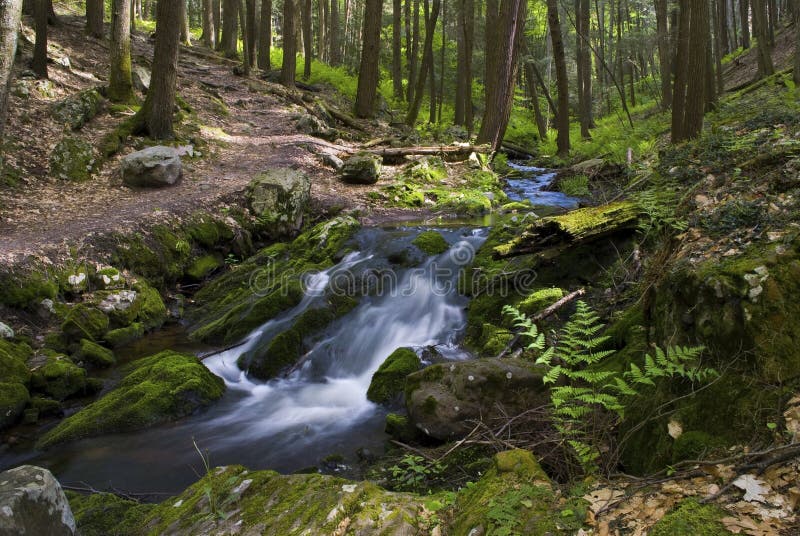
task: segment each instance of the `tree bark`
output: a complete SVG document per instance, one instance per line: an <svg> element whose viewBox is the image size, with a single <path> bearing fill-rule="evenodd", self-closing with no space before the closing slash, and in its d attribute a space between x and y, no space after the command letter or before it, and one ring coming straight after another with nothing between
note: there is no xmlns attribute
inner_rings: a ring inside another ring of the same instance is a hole
<svg viewBox="0 0 800 536"><path fill-rule="evenodd" d="M222 34L222 16L221 12L222 6L222 0L212 0L212 4L213 8L212 15L214 26L214 35L215 49L219 51L223 49L223 45L221 36Z"/></svg>
<svg viewBox="0 0 800 536"><path fill-rule="evenodd" d="M404 92L403 89L402 63L402 0L393 0L392 9L392 68L393 90L393 95L396 100L402 100Z"/></svg>
<svg viewBox="0 0 800 536"><path fill-rule="evenodd" d="M367 118L374 116L379 76L380 48L380 36L383 5L383 0L366 0L362 36L362 50L355 107L356 117Z"/></svg>
<svg viewBox="0 0 800 536"><path fill-rule="evenodd" d="M769 37L767 13L767 8L765 0L752 0L754 28L758 42L757 48L758 66L758 78L764 78L774 74L774 67L772 59L772 48Z"/></svg>
<svg viewBox="0 0 800 536"><path fill-rule="evenodd" d="M419 76L419 49L420 33L419 10L419 0L413 0L412 5L412 27L411 50L411 58L409 64L409 81L407 93L407 101L413 105L416 95L416 82Z"/></svg>
<svg viewBox="0 0 800 536"><path fill-rule="evenodd" d="M256 64L257 36L258 38L257 29L256 0L246 0L245 27L243 31L245 34L247 44L244 50L249 66L253 68Z"/></svg>
<svg viewBox="0 0 800 536"><path fill-rule="evenodd" d="M222 5L222 34L221 38L222 50L225 57L232 59L238 59L239 7L239 0L223 0Z"/></svg>
<svg viewBox="0 0 800 536"><path fill-rule="evenodd" d="M295 3L299 0L284 0L282 28L283 56L281 74L281 82L284 86L291 87L295 87L297 44L295 26Z"/></svg>
<svg viewBox="0 0 800 536"><path fill-rule="evenodd" d="M97 38L102 38L104 35L104 0L86 0L86 31L88 35Z"/></svg>
<svg viewBox="0 0 800 536"><path fill-rule="evenodd" d="M662 103L662 108L666 110L672 106L672 66L670 50L668 22L668 0L656 0L655 3L657 26L658 52L660 68Z"/></svg>
<svg viewBox="0 0 800 536"><path fill-rule="evenodd" d="M749 14L750 0L740 0L740 14L742 38L742 47L748 50L751 46L750 15Z"/></svg>
<svg viewBox="0 0 800 536"><path fill-rule="evenodd" d="M44 79L48 78L47 56L48 24L49 0L34 0L35 38L35 44L32 64L31 67L37 78Z"/></svg>
<svg viewBox="0 0 800 536"><path fill-rule="evenodd" d="M213 0L203 0L202 15L202 40L205 46L212 49L215 47L216 41L216 35L213 14Z"/></svg>
<svg viewBox="0 0 800 536"><path fill-rule="evenodd" d="M303 0L302 22L304 59L304 79L308 80L311 75L311 71L313 55L313 40L312 17L312 0Z"/></svg>
<svg viewBox="0 0 800 536"><path fill-rule="evenodd" d="M671 134L672 142L677 143L686 139L685 125L686 103L688 72L690 29L690 0L680 0L680 15L676 47L675 78L673 93L673 100Z"/></svg>
<svg viewBox="0 0 800 536"><path fill-rule="evenodd" d="M708 58L710 34L709 13L709 4L704 1L698 2L693 0L691 4L689 49L684 128L684 139L691 139L697 137L702 129L707 99L707 90L710 74L708 68L710 63Z"/></svg>
<svg viewBox="0 0 800 536"><path fill-rule="evenodd" d="M182 8L181 22L180 33L180 42L187 46L191 46L191 38L189 17L188 8L188 0L182 0L183 5Z"/></svg>
<svg viewBox="0 0 800 536"><path fill-rule="evenodd" d="M135 102L135 97L133 89L131 69L130 15L131 4L130 0L113 0L112 5L111 37L110 50L110 70L108 94L109 99L115 102L128 103Z"/></svg>
<svg viewBox="0 0 800 536"><path fill-rule="evenodd" d="M593 126L591 72L591 55L589 47L591 26L590 21L590 5L589 0L576 0L576 40L578 80L578 95L581 135L584 140L591 137L590 130Z"/></svg>
<svg viewBox="0 0 800 536"><path fill-rule="evenodd" d="M327 31L329 14L328 13L329 4L328 4L327 0L317 0L318 16L318 22L317 26L318 30L317 55L320 61L326 62L328 59L327 53L328 49L328 36Z"/></svg>
<svg viewBox="0 0 800 536"><path fill-rule="evenodd" d="M796 86L800 87L800 0L793 0L794 20L796 40L794 57L793 78Z"/></svg>
<svg viewBox="0 0 800 536"><path fill-rule="evenodd" d="M337 66L341 64L341 47L339 31L340 33L339 0L331 0L330 19L330 25L329 29L330 39L330 64L333 66Z"/></svg>
<svg viewBox="0 0 800 536"><path fill-rule="evenodd" d="M182 22L183 1L159 1L156 7L156 37L152 67L151 84L144 104L139 113L141 121L136 131L149 134L153 139L170 139L174 137L173 120L176 97L177 69L178 64L180 29Z"/></svg>
<svg viewBox="0 0 800 536"><path fill-rule="evenodd" d="M0 3L0 141L3 137L7 114L8 100L13 65L16 53L18 32L22 9L22 0L8 0Z"/></svg>
<svg viewBox="0 0 800 536"><path fill-rule="evenodd" d="M558 95L558 111L556 119L558 156L567 157L570 151L569 112L569 88L564 45L559 17L557 0L547 0L548 16L548 23L550 30L556 74Z"/></svg>
<svg viewBox="0 0 800 536"><path fill-rule="evenodd" d="M421 67L416 82L413 101L408 111L406 119L406 125L413 126L416 122L421 106L428 74L433 60L433 47L434 31L426 32L426 33ZM430 17L426 25L431 28L435 28L438 20L440 5L440 0L433 0Z"/></svg>
<svg viewBox="0 0 800 536"><path fill-rule="evenodd" d="M260 29L259 33L258 56L258 67L263 71L267 71L271 69L271 63L272 27L272 14L273 4L272 0L261 0Z"/></svg>

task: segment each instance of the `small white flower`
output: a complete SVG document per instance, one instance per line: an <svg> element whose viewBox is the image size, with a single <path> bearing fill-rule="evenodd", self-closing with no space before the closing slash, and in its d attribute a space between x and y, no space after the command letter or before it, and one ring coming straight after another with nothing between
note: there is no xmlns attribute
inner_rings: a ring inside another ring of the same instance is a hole
<svg viewBox="0 0 800 536"><path fill-rule="evenodd" d="M468 378L468 380L471 382L475 380L473 379L475 379L473 375L469 375Z"/></svg>
<svg viewBox="0 0 800 536"><path fill-rule="evenodd" d="M507 371L506 378L510 380L513 376L512 372L508 372Z"/></svg>

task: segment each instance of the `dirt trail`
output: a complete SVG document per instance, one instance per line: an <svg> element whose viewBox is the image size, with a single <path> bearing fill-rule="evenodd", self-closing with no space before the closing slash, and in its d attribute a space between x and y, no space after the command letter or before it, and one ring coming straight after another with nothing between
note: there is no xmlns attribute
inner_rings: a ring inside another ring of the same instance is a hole
<svg viewBox="0 0 800 536"><path fill-rule="evenodd" d="M294 117L298 112L272 94L251 89L257 82L248 82L232 73L233 63L211 57L199 50L182 52L179 69L179 93L199 115L204 138L215 138L223 143L210 143L211 154L199 160L185 161L184 180L168 189L135 191L123 186L118 172L120 155L108 161L93 179L85 183L71 183L47 177L49 150L61 139L63 128L49 117L49 108L53 101L77 90L101 84L107 68L105 43L83 36L81 19L65 17L61 26L52 30L51 42L58 43L51 56L65 55L70 58L71 70L51 64L50 69L56 98L12 97L8 131L17 144L8 156L22 171L22 185L4 193L0 203L0 263L18 262L24 256L65 253L68 247L83 244L92 234L131 230L152 222L235 201L253 176L261 170L282 166L299 167L310 174L313 182L312 195L315 203L348 206L366 206L368 188L348 186L337 181L333 173L321 166L318 152L337 152L343 148L296 132ZM103 114L75 134L96 143L123 119ZM145 35L135 35L133 46L135 60L149 61L152 56L152 43ZM17 76L25 73L25 54L17 63ZM214 97L221 99L230 111L226 114L213 101Z"/></svg>

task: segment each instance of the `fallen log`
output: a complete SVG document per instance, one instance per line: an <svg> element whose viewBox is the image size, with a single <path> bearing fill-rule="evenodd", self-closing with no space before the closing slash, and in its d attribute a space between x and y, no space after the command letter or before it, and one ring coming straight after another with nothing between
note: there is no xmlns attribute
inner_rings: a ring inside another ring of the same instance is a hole
<svg viewBox="0 0 800 536"><path fill-rule="evenodd" d="M461 146L453 145L454 146L422 147L407 147L395 148L391 147L372 149L354 149L351 153L360 152L367 153L382 157L385 159L394 159L405 156L442 156L447 158L460 157L467 158L472 152L483 153L490 152L490 145L475 146L471 145L465 145Z"/></svg>
<svg viewBox="0 0 800 536"><path fill-rule="evenodd" d="M358 131L365 132L366 130L364 126L359 123L356 119L332 107L320 102L325 111L332 117L346 126Z"/></svg>
<svg viewBox="0 0 800 536"><path fill-rule="evenodd" d="M579 209L563 215L550 217L532 223L520 234L509 242L495 247L492 255L498 259L537 253L546 257L558 253L562 248L590 241L622 231L634 229L639 223L640 208L633 202L621 201L598 207Z"/></svg>
<svg viewBox="0 0 800 536"><path fill-rule="evenodd" d="M501 150L509 155L515 159L529 159L536 158L537 155L532 152L532 151L521 146L510 142L504 141L501 146Z"/></svg>

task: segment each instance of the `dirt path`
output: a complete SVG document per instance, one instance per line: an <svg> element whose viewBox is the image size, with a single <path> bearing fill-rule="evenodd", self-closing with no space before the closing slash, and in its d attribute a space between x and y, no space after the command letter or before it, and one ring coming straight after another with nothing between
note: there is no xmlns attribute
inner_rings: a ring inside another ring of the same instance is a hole
<svg viewBox="0 0 800 536"><path fill-rule="evenodd" d="M62 26L54 29L51 38L58 48L50 56L66 55L70 58L71 70L52 65L50 69L56 98L12 98L8 131L15 142L15 149L8 157L21 171L23 185L4 193L0 205L0 263L15 262L28 255L56 254L67 251L67 246L79 246L94 234L129 230L171 217L236 201L252 177L261 170L284 166L298 167L312 176L312 196L316 204L367 208L369 188L349 186L337 181L333 173L321 166L319 152L339 152L343 148L296 132L294 119L299 110L267 92L270 85L257 81L247 81L232 74L232 63L209 57L200 51L182 53L179 69L179 93L199 115L203 139L217 139L210 144L211 154L199 160L186 161L183 182L168 189L135 191L123 186L118 172L120 155L105 163L99 174L87 183L71 183L48 177L47 165L49 152L62 136L63 129L48 116L52 102L75 90L101 84L107 68L105 43L84 37L82 30L82 20L73 17L64 19ZM96 143L123 119L104 114L74 133ZM143 35L136 35L133 44L134 58L152 58L152 42ZM213 101L221 98L228 110L227 114ZM24 58L18 62L18 75L24 70Z"/></svg>

